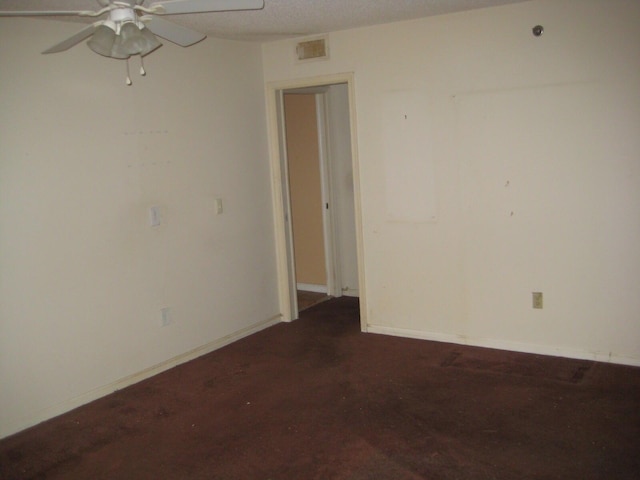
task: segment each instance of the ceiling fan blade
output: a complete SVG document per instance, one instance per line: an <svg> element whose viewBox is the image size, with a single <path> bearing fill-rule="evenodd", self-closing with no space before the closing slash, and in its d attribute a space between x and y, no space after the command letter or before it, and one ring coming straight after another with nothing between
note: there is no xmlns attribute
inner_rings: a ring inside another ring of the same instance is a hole
<svg viewBox="0 0 640 480"><path fill-rule="evenodd" d="M67 16L86 15L87 11L63 11L59 10L39 11L34 11L0 11L0 17L27 16Z"/></svg>
<svg viewBox="0 0 640 480"><path fill-rule="evenodd" d="M226 11L249 10L259 10L264 8L264 0L171 0L167 1L161 1L152 3L149 8L152 9L158 7L162 8L155 13L164 15L174 14L200 13Z"/></svg>
<svg viewBox="0 0 640 480"><path fill-rule="evenodd" d="M92 35L95 31L95 29L103 22L96 22L86 27L74 35L59 43L42 52L43 54L56 53L64 51L74 46Z"/></svg>
<svg viewBox="0 0 640 480"><path fill-rule="evenodd" d="M152 19L147 23L145 25L151 32L160 37L178 45L185 47L192 45L206 38L206 35L200 33L165 20L157 17L151 17ZM150 17L143 17L143 21L147 20Z"/></svg>

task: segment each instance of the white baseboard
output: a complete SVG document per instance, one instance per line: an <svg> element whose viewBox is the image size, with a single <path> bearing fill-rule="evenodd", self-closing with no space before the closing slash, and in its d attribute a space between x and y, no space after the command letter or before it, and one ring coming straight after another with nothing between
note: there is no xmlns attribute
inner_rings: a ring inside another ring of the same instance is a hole
<svg viewBox="0 0 640 480"><path fill-rule="evenodd" d="M320 293L327 293L327 286L325 285L320 285L301 283L297 283L297 290L307 291L311 292Z"/></svg>
<svg viewBox="0 0 640 480"><path fill-rule="evenodd" d="M640 359L616 355L609 353L595 352L558 347L501 340L478 338L471 338L459 335L433 332L427 332L373 325L367 325L367 332L372 333L442 342L519 352L594 361L634 366L640 366Z"/></svg>
<svg viewBox="0 0 640 480"><path fill-rule="evenodd" d="M41 411L29 419L9 425L0 426L0 439L62 414L124 388L156 375L162 372L216 350L243 338L258 332L282 321L282 315L278 315L233 333L163 362L104 386L100 387Z"/></svg>

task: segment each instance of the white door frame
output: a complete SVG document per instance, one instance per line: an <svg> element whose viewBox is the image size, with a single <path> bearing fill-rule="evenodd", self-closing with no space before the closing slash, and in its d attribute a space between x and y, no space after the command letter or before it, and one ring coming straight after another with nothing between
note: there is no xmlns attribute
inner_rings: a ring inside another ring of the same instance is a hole
<svg viewBox="0 0 640 480"><path fill-rule="evenodd" d="M283 147L282 100L283 91L292 89L325 86L346 83L348 89L352 163L353 171L356 234L361 330L367 332L367 309L364 264L363 237L359 162L357 148L355 94L354 77L353 72L309 78L266 83L267 126L269 139L269 152L272 175L273 202L280 310L284 321L290 321L298 317L297 299L295 293L295 285L291 273L292 239L290 220L290 206L288 194L282 183L287 179L286 165L286 148Z"/></svg>
<svg viewBox="0 0 640 480"><path fill-rule="evenodd" d="M331 183L331 163L328 152L328 138L327 109L326 92L321 93L315 93L316 111L316 116L318 132L318 146L321 187L324 249L325 255L325 265L327 288L327 294L333 296L342 296L341 285L338 285L337 278L334 240L335 238L335 224L332 213L333 205L333 199Z"/></svg>
<svg viewBox="0 0 640 480"><path fill-rule="evenodd" d="M279 188L282 198L279 203L281 206L281 216L284 228L284 248L286 253L287 275L286 281L287 283L286 287L290 292L297 291L295 267L294 245L292 223L292 214L290 196L290 192L288 188ZM281 89L274 92L277 97L276 101L277 131L277 141L279 147L281 145L286 146L286 133L284 113L284 91ZM279 186L288 185L289 180L287 148L278 148ZM297 295L290 295L288 302L290 311L291 319L298 318L298 308ZM282 304L282 294L281 296L281 306Z"/></svg>

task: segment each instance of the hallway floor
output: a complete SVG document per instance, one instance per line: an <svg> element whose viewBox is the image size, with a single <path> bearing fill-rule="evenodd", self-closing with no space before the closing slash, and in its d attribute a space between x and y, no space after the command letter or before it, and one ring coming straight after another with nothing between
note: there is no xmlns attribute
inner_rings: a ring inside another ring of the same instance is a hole
<svg viewBox="0 0 640 480"><path fill-rule="evenodd" d="M327 300L332 298L325 293L321 293L299 290L297 292L298 309L300 312L310 307Z"/></svg>

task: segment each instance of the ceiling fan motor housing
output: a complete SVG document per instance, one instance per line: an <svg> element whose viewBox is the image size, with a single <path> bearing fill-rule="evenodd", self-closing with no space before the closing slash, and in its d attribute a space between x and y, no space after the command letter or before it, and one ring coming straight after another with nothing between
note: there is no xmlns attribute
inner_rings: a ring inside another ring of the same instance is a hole
<svg viewBox="0 0 640 480"><path fill-rule="evenodd" d="M114 30L118 31L121 25L128 22L132 22L136 24L140 23L137 20L137 16L135 12L132 8L123 8L125 7L112 10L109 13L109 21L113 23L116 27ZM106 22L107 26L111 27L111 25Z"/></svg>

